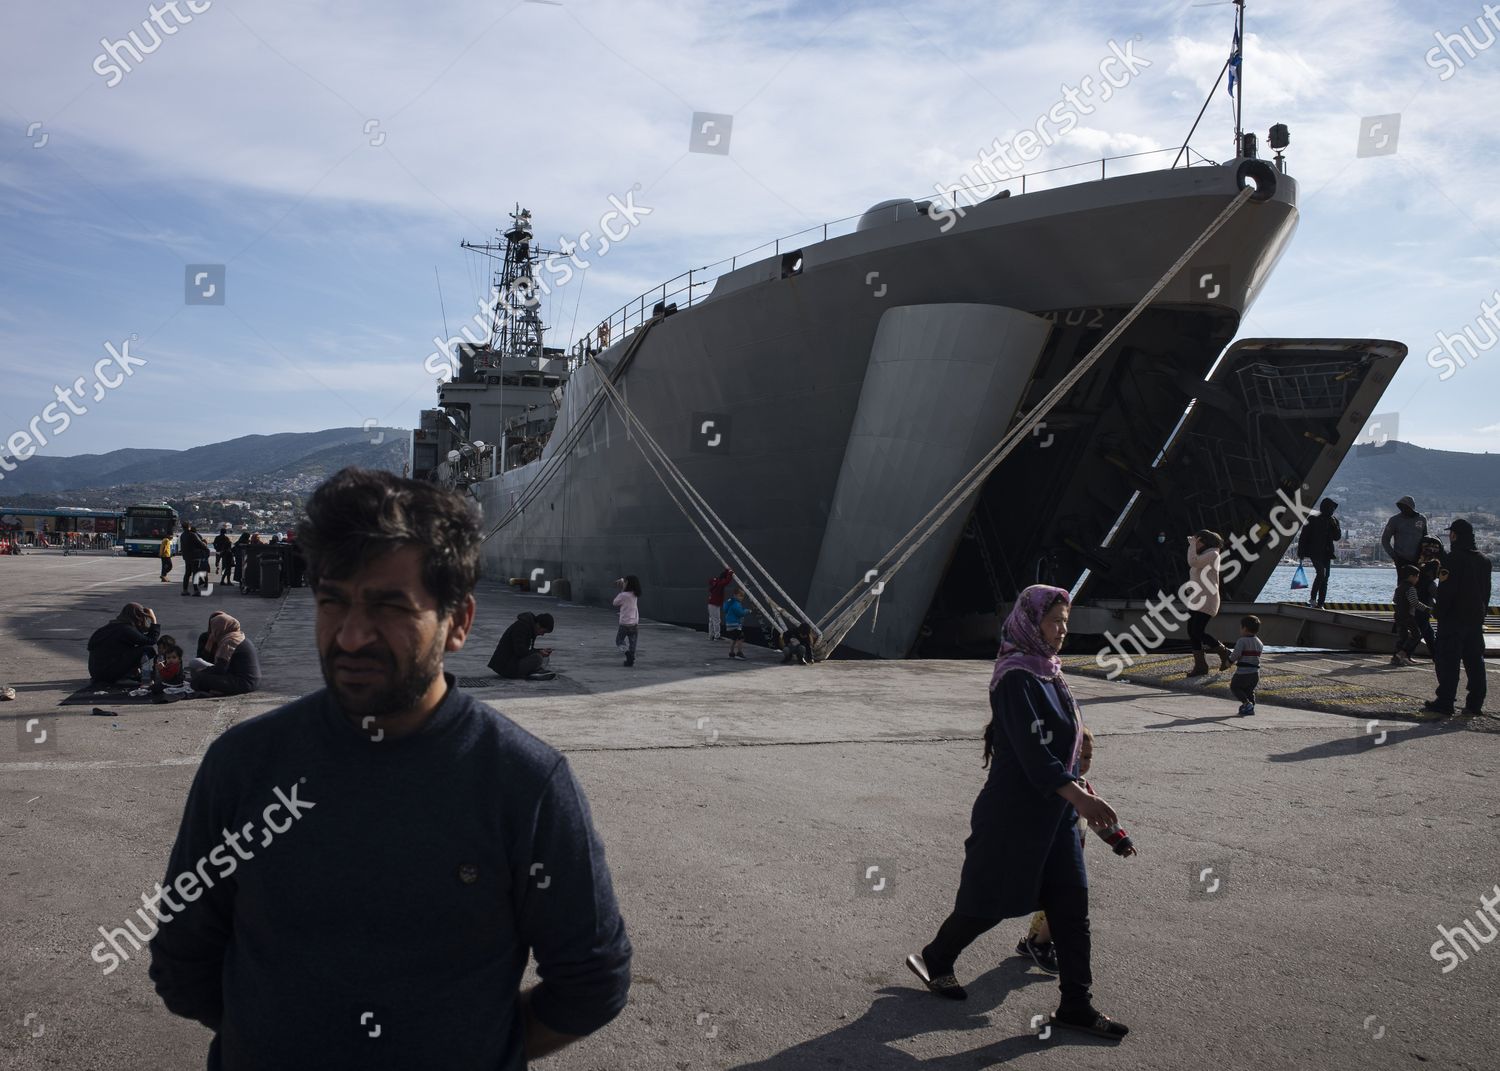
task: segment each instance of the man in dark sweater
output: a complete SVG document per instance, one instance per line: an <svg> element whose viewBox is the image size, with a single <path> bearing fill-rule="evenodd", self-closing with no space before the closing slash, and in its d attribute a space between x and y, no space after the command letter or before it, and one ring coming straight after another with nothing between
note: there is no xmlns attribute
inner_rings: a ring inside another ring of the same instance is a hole
<svg viewBox="0 0 1500 1071"><path fill-rule="evenodd" d="M1472 524L1461 518L1453 521L1449 528L1450 546L1436 592L1437 644L1434 654L1437 687L1435 699L1423 705L1425 710L1449 716L1454 714L1461 665L1467 680L1466 702L1462 712L1467 717L1481 714L1487 691L1484 655L1484 621L1492 590L1492 567L1489 559L1478 551Z"/></svg>
<svg viewBox="0 0 1500 1071"><path fill-rule="evenodd" d="M458 689L443 657L462 648L473 623L480 537L473 508L455 492L385 473L345 469L314 492L299 532L317 605L316 635L326 689L229 729L209 748L191 790L168 868L150 974L167 1008L213 1029L209 1068L482 1068L512 1071L607 1024L626 1003L631 951L584 795L561 754ZM535 956L540 983L520 992L529 953Z"/></svg>

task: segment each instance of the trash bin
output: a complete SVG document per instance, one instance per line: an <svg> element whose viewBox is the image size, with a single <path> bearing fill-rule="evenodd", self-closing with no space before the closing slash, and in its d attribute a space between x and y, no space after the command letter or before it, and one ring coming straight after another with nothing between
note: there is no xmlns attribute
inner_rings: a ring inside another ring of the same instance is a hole
<svg viewBox="0 0 1500 1071"><path fill-rule="evenodd" d="M261 554L259 562L258 593L265 597L279 597L282 593L284 573L282 556L278 553L269 552Z"/></svg>

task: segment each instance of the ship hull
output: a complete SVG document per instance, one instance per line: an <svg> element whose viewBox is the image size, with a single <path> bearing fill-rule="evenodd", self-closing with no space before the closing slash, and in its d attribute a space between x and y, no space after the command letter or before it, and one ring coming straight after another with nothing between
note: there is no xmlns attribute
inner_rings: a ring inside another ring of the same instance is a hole
<svg viewBox="0 0 1500 1071"><path fill-rule="evenodd" d="M814 587L827 533L882 318L891 308L975 304L1049 317L1054 323L1040 353L998 353L996 427L1007 427L1055 383L1160 277L1233 197L1237 187L1233 166L1128 176L979 205L944 235L929 218L910 219L805 247L798 273L787 275L782 256L746 266L719 280L711 297L651 325L645 339L622 339L599 357L609 369L636 343L618 384L635 414L763 567L816 618L832 600L826 578ZM1095 429L1127 428L1134 453L1160 449L1200 380L1236 329L1296 225L1295 184L1283 176L1273 198L1243 207L1060 405L1055 442L1003 463L985 488L1025 487L1006 522L1018 530L990 536L1003 572L998 587L1022 587L1041 559L1055 560L1059 549L1014 536L1055 530L1080 498L1095 503L1090 516L1118 515L1130 492L1080 467L1077 452L1097 448ZM615 577L634 572L645 588L641 612L658 620L694 625L705 622L706 582L721 566L665 491L617 414L586 404L599 386L588 366L574 374L542 460L473 486L492 528L587 417L579 438L526 510L494 531L483 549L486 575L532 579L538 588L560 579L573 600L600 605L613 598ZM901 657L916 648L941 591L942 565L958 551L971 503L925 552L939 559L938 571L903 593L905 624L879 633L862 625L845 642L854 652ZM930 392L915 391L905 419L914 428L943 426L955 408ZM911 501L935 502L953 483L913 470ZM846 583L855 585L871 563L852 553ZM1081 546L1103 537L1102 530L1070 533ZM1038 469L1052 473L1033 494Z"/></svg>

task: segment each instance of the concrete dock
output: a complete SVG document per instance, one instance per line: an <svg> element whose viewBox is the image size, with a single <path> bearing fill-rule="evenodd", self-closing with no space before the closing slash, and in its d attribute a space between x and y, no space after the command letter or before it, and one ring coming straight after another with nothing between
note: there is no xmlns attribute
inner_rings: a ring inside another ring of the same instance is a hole
<svg viewBox="0 0 1500 1071"><path fill-rule="evenodd" d="M1089 844L1096 1002L1133 1029L1120 1047L1041 1033L1032 1023L1056 1007L1056 981L1011 954L1025 920L1002 923L958 963L971 999L955 1004L927 995L902 966L952 906L973 797L983 782L979 736L987 720L988 663L847 661L786 668L776 652L748 648L749 662L731 662L703 633L643 622L638 665L621 667L611 613L513 593L487 581L470 644L447 664L480 697L568 755L590 799L636 951L631 1001L614 1024L543 1064L564 1071L603 1069L1043 1068L1492 1068L1499 1043L1500 942L1480 943L1446 973L1430 948L1466 919L1484 936L1480 896L1500 897L1500 724L1493 717L1428 725L1405 717L1428 694L1419 669L1373 673L1397 700L1367 710L1350 700L1336 714L1275 704L1296 691L1290 663L1253 718L1238 718L1220 680L1181 691L1164 664L1154 685L1072 676L1086 719L1100 737L1092 777L1142 851L1127 861ZM201 1068L210 1034L166 1012L150 987L143 955L104 977L88 950L160 880L198 757L225 727L319 687L308 590L269 600L222 591L207 599L182 598L151 560L41 554L0 558L0 677L19 697L0 706L0 925L0 1062L9 1069ZM86 637L130 600L154 606L166 630L190 647L213 608L235 613L261 650L266 691L242 698L117 707L113 717L58 703L83 683ZM483 668L497 638L522 608L555 614L555 682L500 682ZM1353 676L1375 661L1325 657L1300 668L1301 678Z"/></svg>

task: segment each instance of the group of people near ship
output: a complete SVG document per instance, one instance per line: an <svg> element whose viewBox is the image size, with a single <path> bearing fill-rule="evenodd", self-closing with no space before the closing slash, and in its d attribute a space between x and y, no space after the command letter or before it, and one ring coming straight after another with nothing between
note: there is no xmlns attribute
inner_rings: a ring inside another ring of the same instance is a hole
<svg viewBox="0 0 1500 1071"><path fill-rule="evenodd" d="M185 562L180 594L185 596L203 592L217 576L219 585L237 585L242 593L261 593L263 574L269 574L263 567L268 559L275 559L274 584L278 592L284 585L302 586L305 575L305 560L293 534L272 534L267 540L258 533L241 532L237 539L231 537L228 524L224 525L210 544L192 523L184 524L177 551ZM161 562L161 582L168 582L173 566L173 541L170 535L162 539L158 552Z"/></svg>
<svg viewBox="0 0 1500 1071"><path fill-rule="evenodd" d="M548 682L557 676L550 666L552 648L536 646L538 640L554 631L555 621L550 613L521 612L502 635L487 665L501 678ZM742 601L743 590L733 587L733 568L726 567L709 581L709 639L716 642L726 638L730 644L726 658L744 660L744 622L749 612ZM619 590L611 604L619 611L615 644L624 659L623 666L629 668L635 665L639 638L641 583L636 575L628 574L616 579L615 585ZM804 622L787 630L781 641L785 662L811 663L812 643L809 626Z"/></svg>
<svg viewBox="0 0 1500 1071"><path fill-rule="evenodd" d="M1382 534L1381 545L1396 565L1396 585L1393 594L1396 647L1390 665L1414 665L1417 646L1424 641L1432 658L1436 680L1436 697L1423 705L1423 711L1447 717L1481 715L1487 692L1484 662L1484 624L1492 592L1492 562L1478 550L1472 522L1457 517L1447 528L1448 546L1428 532L1427 522L1409 495L1401 497ZM1263 645L1258 641L1259 619L1248 615L1240 620L1240 638L1233 651L1207 631L1220 608L1219 583L1220 561L1224 540L1217 532L1202 530L1188 537L1187 564L1191 580L1202 595L1190 609L1187 632L1194 659L1189 679L1209 674L1208 653L1220 656L1219 670L1237 667L1231 682L1232 693L1241 701L1240 715L1253 714ZM1309 518L1298 540L1298 555L1313 562L1315 571L1309 602L1316 607L1325 605L1330 568L1341 533L1334 499L1324 498L1318 513ZM1456 705L1461 672L1467 681L1463 707Z"/></svg>
<svg viewBox="0 0 1500 1071"><path fill-rule="evenodd" d="M198 696L229 696L254 692L259 686L261 673L256 648L235 618L224 611L213 611L197 640L195 657L189 661L182 646L170 635L165 634L154 610L132 601L113 619L93 632L88 642L88 668L91 688L124 682L136 685L130 694L137 697L151 696L161 701Z"/></svg>

